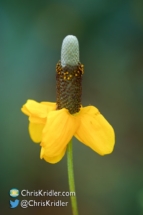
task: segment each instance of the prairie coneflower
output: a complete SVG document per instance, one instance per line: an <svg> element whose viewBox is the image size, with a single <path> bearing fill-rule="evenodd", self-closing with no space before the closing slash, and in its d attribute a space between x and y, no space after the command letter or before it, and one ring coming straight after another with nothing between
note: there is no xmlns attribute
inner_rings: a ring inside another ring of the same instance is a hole
<svg viewBox="0 0 143 215"><path fill-rule="evenodd" d="M97 108L93 106L82 107L81 103L82 85L82 76L84 72L84 67L79 61L79 47L77 38L75 36L69 35L63 41L61 53L61 61L59 61L56 67L57 93L57 99L56 103L48 102L43 102L39 103L33 100L28 100L23 106L21 110L25 114L29 116L29 132L32 140L37 143L41 142L41 151L40 158L44 158L48 162L52 163L56 163L61 160L65 153L67 145L73 136L99 154L102 155L108 154L112 152L114 145L114 131L112 127L103 116L102 116Z"/></svg>
<svg viewBox="0 0 143 215"><path fill-rule="evenodd" d="M23 106L21 110L25 114L29 117L29 132L32 140L37 143L40 143L41 148L40 159L44 158L47 162L52 163L56 163L60 161L66 152L67 144L70 152L72 146L68 144L74 136L81 142L86 145L99 154L103 155L111 153L113 149L115 140L114 131L112 127L104 117L102 116L97 108L93 106L82 107L81 103L82 87L82 78L84 71L84 67L79 61L79 47L77 37L70 35L63 40L61 52L61 61L59 61L56 67L56 76L57 84L56 88L57 92L57 99L56 103L48 102L43 102L39 103L33 100L28 100ZM69 158L69 166L70 164L70 160Z"/></svg>

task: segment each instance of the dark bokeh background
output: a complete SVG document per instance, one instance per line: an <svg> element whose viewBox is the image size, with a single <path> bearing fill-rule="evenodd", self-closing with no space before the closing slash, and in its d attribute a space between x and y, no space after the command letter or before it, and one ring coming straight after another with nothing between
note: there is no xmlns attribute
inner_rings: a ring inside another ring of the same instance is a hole
<svg viewBox="0 0 143 215"><path fill-rule="evenodd" d="M19 208L9 209L9 189L13 188L34 190L39 189L63 191L68 191L68 185L66 161L66 155L59 164L52 165L39 158L40 147L30 140L27 127L28 123L27 117L22 114L20 109L27 99L33 99L37 101L56 101L55 80L55 66L60 57L61 44L64 37L70 34L77 36L80 46L80 60L85 66L85 73L83 79L83 92L82 101L83 105L91 104L97 107L113 126L116 133L116 143L114 152L110 155L102 157L74 139L74 162L76 189L79 211L79 215L143 215L143 99L143 3L139 0L126 1L118 0L81 0L66 1L30 0L0 0L0 118L0 188L1 192L0 203L0 214L21 215L29 214L72 215L71 206L65 207L38 207L25 209ZM64 201L71 201L67 196Z"/></svg>

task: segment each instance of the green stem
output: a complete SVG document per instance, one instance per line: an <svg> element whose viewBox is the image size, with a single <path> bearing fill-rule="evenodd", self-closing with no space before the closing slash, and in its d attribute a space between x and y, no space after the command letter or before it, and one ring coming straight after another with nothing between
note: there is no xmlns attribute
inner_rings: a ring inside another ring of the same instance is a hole
<svg viewBox="0 0 143 215"><path fill-rule="evenodd" d="M73 163L72 147L72 140L68 143L67 150L67 158L68 174L69 186L70 192L75 192L75 188L74 178ZM75 195L75 196L71 196L71 203L72 207L73 215L78 215L77 202L76 197L76 192Z"/></svg>

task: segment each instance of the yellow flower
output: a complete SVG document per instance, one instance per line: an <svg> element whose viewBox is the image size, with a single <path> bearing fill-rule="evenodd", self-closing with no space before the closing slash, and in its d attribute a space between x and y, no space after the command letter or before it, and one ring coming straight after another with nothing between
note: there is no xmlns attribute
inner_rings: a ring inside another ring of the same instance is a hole
<svg viewBox="0 0 143 215"><path fill-rule="evenodd" d="M83 72L83 65L79 61L79 51L77 38L73 36L67 36L64 40L62 45L61 62L58 63L56 68L57 92L57 99L56 103L47 102L43 102L39 103L33 100L28 100L23 106L21 110L25 114L29 117L29 132L32 140L36 143L40 143L41 148L40 159L44 158L47 162L52 163L56 163L60 161L65 154L67 145L74 135L80 142L86 145L99 154L102 155L108 154L112 152L114 147L115 139L114 131L111 125L107 121L100 113L96 107L92 106L82 107L81 104L81 99L82 89L81 85Z"/></svg>
<svg viewBox="0 0 143 215"><path fill-rule="evenodd" d="M88 146L93 150L99 154L103 155L111 153L113 149L115 140L114 137L114 131L111 125L107 121L94 106L81 107L80 111L74 115L70 114L68 110L64 108L60 110L56 110L56 103L44 102L39 103L32 100L28 100L22 108L22 112L29 116L29 132L32 140L37 143L41 141L41 153L40 157L45 159L46 161L51 163L55 163L61 160L65 153L67 145L73 136L74 136L81 142Z"/></svg>

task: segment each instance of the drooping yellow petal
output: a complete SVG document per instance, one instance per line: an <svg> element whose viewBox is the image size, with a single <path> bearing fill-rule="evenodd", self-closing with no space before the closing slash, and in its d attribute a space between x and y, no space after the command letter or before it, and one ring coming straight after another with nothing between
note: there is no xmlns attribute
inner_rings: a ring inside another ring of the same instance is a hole
<svg viewBox="0 0 143 215"><path fill-rule="evenodd" d="M52 157L50 157L46 156L45 151L45 150L42 146L40 156L41 160L43 157L45 161L50 163L54 164L58 162L62 159L65 154L66 150L66 146L65 148L59 155Z"/></svg>
<svg viewBox="0 0 143 215"><path fill-rule="evenodd" d="M70 114L69 113L67 109L63 108L64 109L49 112L49 115L48 113L46 124L43 130L43 132L41 146L44 147L45 151L45 156L50 157L54 157L59 155L62 153L66 146L69 142L77 129L78 123L75 117Z"/></svg>
<svg viewBox="0 0 143 215"><path fill-rule="evenodd" d="M56 103L54 102L43 102L39 103L47 107L47 112L51 111L56 109Z"/></svg>
<svg viewBox="0 0 143 215"><path fill-rule="evenodd" d="M115 139L114 131L112 127L108 122L100 113L97 108L96 108L93 106L89 106L84 108L83 109L82 107L79 115L77 115L77 118L80 122L80 124L76 132L75 137L81 141L83 143L88 146L101 155L103 155L108 154L112 152L114 147Z"/></svg>
<svg viewBox="0 0 143 215"><path fill-rule="evenodd" d="M57 109L56 108L56 103L47 102L43 102L39 103L33 100L28 100L23 106L21 109L21 111L25 114L29 116L29 120L34 123L45 123L46 118L49 111Z"/></svg>
<svg viewBox="0 0 143 215"><path fill-rule="evenodd" d="M33 100L29 100L25 103L27 104L24 104L21 110L22 110L22 112L29 116L32 114L33 115L37 116L41 118L44 118L46 113L47 113L47 108L44 104L43 106L42 104L37 102Z"/></svg>
<svg viewBox="0 0 143 215"><path fill-rule="evenodd" d="M42 139L42 133L44 126L44 124L36 123L34 123L30 122L29 125L29 130L30 136L33 141L33 142L38 143L40 143Z"/></svg>
<svg viewBox="0 0 143 215"><path fill-rule="evenodd" d="M21 109L23 113L29 116L29 122L30 120L29 127L29 131L31 139L36 143L42 142L41 141L42 135L42 131L47 119L47 116L49 112L56 109L56 103L47 102L43 102L39 103L33 100L28 100L23 106Z"/></svg>

